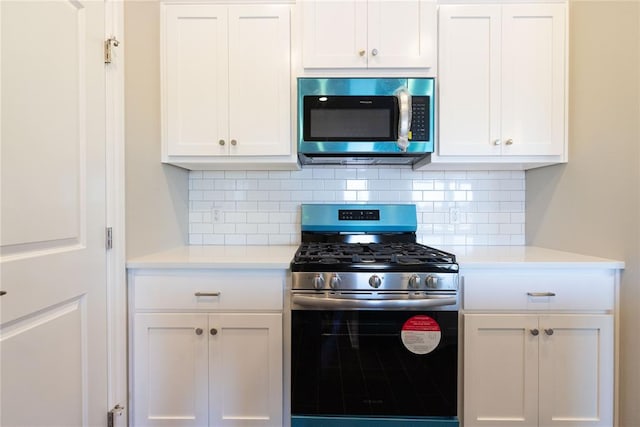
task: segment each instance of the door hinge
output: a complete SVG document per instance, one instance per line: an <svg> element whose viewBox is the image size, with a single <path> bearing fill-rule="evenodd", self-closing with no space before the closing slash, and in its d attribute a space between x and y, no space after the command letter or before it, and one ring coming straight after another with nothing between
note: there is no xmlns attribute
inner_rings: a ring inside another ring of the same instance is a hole
<svg viewBox="0 0 640 427"><path fill-rule="evenodd" d="M106 234L105 245L107 250L112 249L113 247L113 232L112 227L107 227L106 230Z"/></svg>
<svg viewBox="0 0 640 427"><path fill-rule="evenodd" d="M104 41L104 60L105 64L110 64L112 61L112 48L114 47L118 47L120 42L113 36Z"/></svg>
<svg viewBox="0 0 640 427"><path fill-rule="evenodd" d="M107 427L114 427L114 419L115 415L122 416L125 408L119 404L117 404L113 409L108 412L107 417Z"/></svg>

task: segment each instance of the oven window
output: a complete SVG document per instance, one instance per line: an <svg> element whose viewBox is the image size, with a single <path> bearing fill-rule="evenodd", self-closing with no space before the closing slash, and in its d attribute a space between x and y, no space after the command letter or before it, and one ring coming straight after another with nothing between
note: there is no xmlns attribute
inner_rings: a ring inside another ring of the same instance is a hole
<svg viewBox="0 0 640 427"><path fill-rule="evenodd" d="M458 314L454 311L420 312L410 311L344 311L292 310L292 415L428 416L455 416L457 412ZM427 316L436 322L440 329L440 337L433 349L423 355L415 352L413 347L401 338L401 330L417 316Z"/></svg>

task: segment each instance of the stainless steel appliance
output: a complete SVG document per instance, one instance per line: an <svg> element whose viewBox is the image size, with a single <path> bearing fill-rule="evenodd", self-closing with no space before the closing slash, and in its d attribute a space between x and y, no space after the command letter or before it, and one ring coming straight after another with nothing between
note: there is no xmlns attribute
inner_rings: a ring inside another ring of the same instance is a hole
<svg viewBox="0 0 640 427"><path fill-rule="evenodd" d="M291 263L292 283L289 293L291 312L291 397L292 427L382 426L387 427L457 427L458 307L458 266L454 255L416 242L417 215L415 205L302 205L302 242Z"/></svg>
<svg viewBox="0 0 640 427"><path fill-rule="evenodd" d="M298 151L301 164L412 164L418 166L428 163L434 148L435 103L433 78L298 78Z"/></svg>

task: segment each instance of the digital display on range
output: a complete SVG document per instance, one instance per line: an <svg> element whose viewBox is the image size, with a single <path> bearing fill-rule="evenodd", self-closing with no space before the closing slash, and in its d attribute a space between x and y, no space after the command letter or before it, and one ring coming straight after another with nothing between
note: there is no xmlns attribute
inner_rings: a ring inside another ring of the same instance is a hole
<svg viewBox="0 0 640 427"><path fill-rule="evenodd" d="M338 210L338 219L342 221L342 220L355 221L380 221L380 214L379 210Z"/></svg>

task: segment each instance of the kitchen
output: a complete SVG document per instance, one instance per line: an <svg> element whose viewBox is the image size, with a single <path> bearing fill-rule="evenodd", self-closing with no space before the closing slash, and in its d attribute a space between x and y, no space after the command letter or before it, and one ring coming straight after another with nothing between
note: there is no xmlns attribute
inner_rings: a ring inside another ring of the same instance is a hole
<svg viewBox="0 0 640 427"><path fill-rule="evenodd" d="M297 244L300 223L296 208L303 202L341 202L368 201L371 194L385 194L393 201L431 206L445 197L444 190L467 185L480 186L491 201L510 204L511 211L488 211L476 216L478 208L438 211L421 211L419 227L420 240L435 246L475 244L486 245L531 245L623 260L626 264L621 286L620 387L620 426L634 426L640 419L637 406L633 402L639 388L637 358L639 348L634 339L633 326L637 325L639 240L638 218L640 193L638 139L638 64L640 53L637 40L640 14L634 2L576 2L570 2L569 129L569 164L524 171L499 170L413 171L409 169L307 168L297 171L208 171L190 172L160 163L159 3L155 2L128 2L125 6L126 173L127 255L130 259L182 245L208 243L233 245L252 244ZM226 201L238 191L254 191L256 198L242 201L269 210L268 215L236 210ZM209 218L197 209L197 198L214 189L225 189L204 208L212 213ZM257 199L259 192L268 193L270 200Z"/></svg>
<svg viewBox="0 0 640 427"><path fill-rule="evenodd" d="M640 386L637 361L640 350L634 338L634 326L640 323L637 313L640 300L637 269L640 256L638 222L639 185L638 120L638 9L634 2L591 2L571 1L570 5L569 120L569 164L506 174L502 171L485 172L487 178L505 179L524 203L522 230L515 230L513 244L525 244L624 260L626 265L621 286L621 327L620 426L633 426L640 423L639 409L633 402ZM296 172L274 172L266 175L259 172L189 172L157 163L160 153L159 78L158 74L159 46L156 35L159 30L159 6L155 3L137 2L128 4L126 13L129 49L127 53L127 175L137 177L128 181L127 196L128 255L132 257L188 243L187 236L197 240L203 237L189 230L189 189L189 185L223 186L237 180L266 180L274 187L270 191L292 192L291 186L309 184L310 189L319 179L334 183L340 189L353 179L353 192L366 191L364 183L376 185L389 180L387 174L396 174L389 191L394 190L395 180L406 188L408 180L440 179L473 179L477 171L439 172L384 169L360 171L345 169L306 169ZM287 227L285 221L299 220L293 210L272 214L273 223L282 222L274 239L288 243L297 237L297 227ZM422 236L431 240L459 237L451 234L436 235L430 230ZM327 197L338 197L333 193L315 188ZM230 238L242 239L249 236L238 233ZM440 219L429 216L429 222Z"/></svg>

